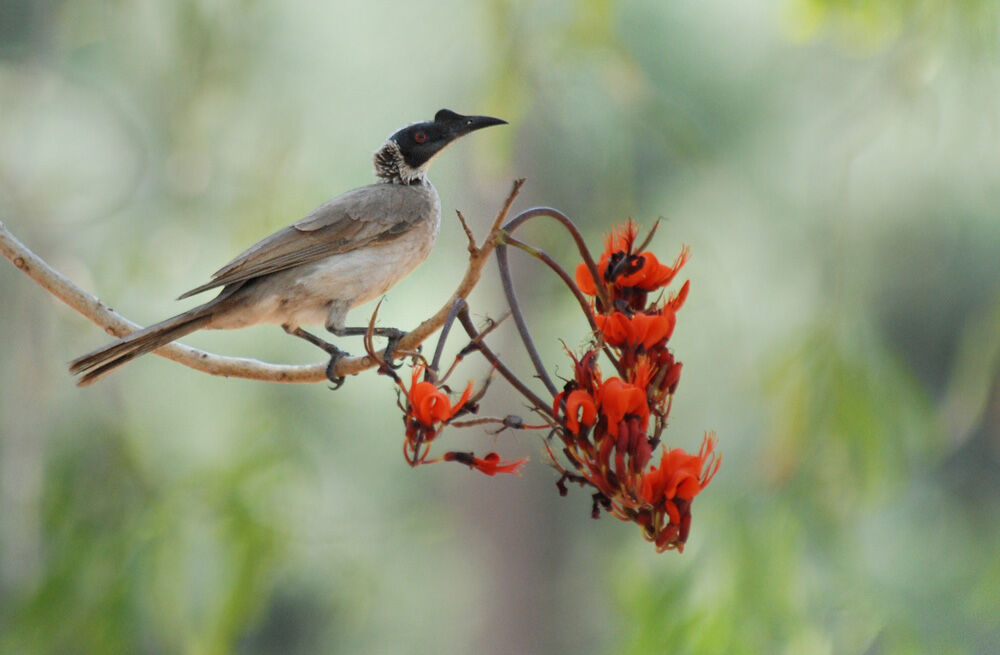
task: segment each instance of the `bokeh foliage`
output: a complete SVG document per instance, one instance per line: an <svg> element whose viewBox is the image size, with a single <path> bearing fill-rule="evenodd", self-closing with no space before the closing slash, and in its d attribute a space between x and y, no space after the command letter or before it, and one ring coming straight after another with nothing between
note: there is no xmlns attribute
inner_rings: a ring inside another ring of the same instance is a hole
<svg viewBox="0 0 1000 655"><path fill-rule="evenodd" d="M464 236L450 216L457 207L481 229L516 177L528 177L521 203L554 205L578 220L596 244L611 224L630 216L647 225L664 218L654 247L668 255L690 244L692 292L672 340L685 369L667 435L668 444L695 448L706 428L719 433L723 470L695 505L693 535L683 556L656 556L628 525L590 521L587 497L558 498L535 439L455 431L448 447L535 455L520 479L488 480L457 467L406 468L399 453L401 428L391 385L368 374L337 392L212 379L151 357L84 392L73 387L63 362L101 342L101 333L53 302L8 265L0 274L0 653L426 652L461 653L993 653L1000 638L1000 320L1000 68L997 47L999 2L829 0L670 2L591 0L419 4L193 0L154 2L1 0L0 5L0 219L53 264L137 321L152 321L178 309L170 301L255 239L290 222L336 192L370 181L370 154L387 134L442 107L506 117L512 126L453 148L433 166L446 217L440 245L426 265L389 295L381 320L406 328L446 297L464 256ZM522 294L550 363L587 336L568 299L524 261ZM271 328L193 336L191 343L221 352L285 361L314 361L318 354ZM556 231L534 230L531 238L572 265L572 249ZM495 317L502 311L494 280L486 279L472 309ZM485 411L518 411L496 386ZM517 362L516 345L501 332L500 349ZM474 362L458 376L486 375Z"/></svg>

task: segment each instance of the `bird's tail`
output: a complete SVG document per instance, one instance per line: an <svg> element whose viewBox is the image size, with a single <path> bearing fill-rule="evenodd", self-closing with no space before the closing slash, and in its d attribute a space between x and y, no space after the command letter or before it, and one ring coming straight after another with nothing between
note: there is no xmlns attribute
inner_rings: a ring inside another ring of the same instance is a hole
<svg viewBox="0 0 1000 655"><path fill-rule="evenodd" d="M212 318L212 304L211 302L132 333L70 362L69 369L71 374L83 374L76 384L79 386L86 386L105 376L120 366L138 357L184 336L205 326Z"/></svg>

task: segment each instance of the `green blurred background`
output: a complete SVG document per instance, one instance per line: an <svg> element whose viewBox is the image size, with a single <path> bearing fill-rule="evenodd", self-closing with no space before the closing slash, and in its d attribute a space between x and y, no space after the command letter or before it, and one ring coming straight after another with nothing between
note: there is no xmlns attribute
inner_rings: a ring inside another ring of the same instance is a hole
<svg viewBox="0 0 1000 655"><path fill-rule="evenodd" d="M453 212L460 208L481 234L517 176L529 178L517 207L551 204L575 218L595 244L615 221L664 219L653 249L667 261L687 242L692 290L672 342L685 368L666 442L696 449L704 430L716 430L725 456L720 474L697 502L687 552L657 555L635 527L606 517L592 522L586 492L559 499L536 436L446 431L439 446L532 457L521 477L488 478L451 464L409 470L400 453L402 429L390 381L370 374L351 379L342 391L213 378L150 356L90 389L75 389L64 364L107 338L3 261L0 268L0 653L31 653L998 653L1000 644L1000 3L945 0L616 1L574 0L351 4L304 0L0 0L0 219L49 262L134 320L150 323L194 304L172 301L254 240L289 223L332 195L372 180L370 155L394 129L445 108L504 117L512 124L465 139L433 165L445 215L440 244L426 264L387 296L382 322L409 328L446 299L465 263L464 238ZM516 258L523 297L547 361L562 375L568 371L559 338L576 347L587 335L569 297L528 259ZM192 336L185 341L214 351L283 362L318 362L318 353L270 326ZM476 315L500 316L503 305L492 269L471 301ZM540 226L527 234L570 266L576 258L559 230ZM500 415L524 408L497 383L483 410ZM496 347L527 372L509 329L494 336ZM482 362L469 361L456 381L485 376Z"/></svg>

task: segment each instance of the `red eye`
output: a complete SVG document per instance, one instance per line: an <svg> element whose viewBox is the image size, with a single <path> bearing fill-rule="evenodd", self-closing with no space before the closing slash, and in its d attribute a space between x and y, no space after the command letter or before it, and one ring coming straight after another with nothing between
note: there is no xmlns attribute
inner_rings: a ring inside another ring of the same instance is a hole
<svg viewBox="0 0 1000 655"><path fill-rule="evenodd" d="M415 141L419 144L425 143L428 139L426 133L421 131L422 132L416 132L413 137Z"/></svg>

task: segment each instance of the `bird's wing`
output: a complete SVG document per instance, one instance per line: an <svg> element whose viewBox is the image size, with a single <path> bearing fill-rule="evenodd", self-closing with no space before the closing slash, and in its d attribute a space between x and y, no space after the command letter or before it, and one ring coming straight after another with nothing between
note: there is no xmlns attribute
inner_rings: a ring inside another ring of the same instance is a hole
<svg viewBox="0 0 1000 655"><path fill-rule="evenodd" d="M350 191L327 202L299 221L259 241L212 275L211 281L183 294L182 299L212 288L228 285L320 260L328 256L347 252L376 243L392 240L407 232L422 220L428 219L428 211L433 209L431 198L424 190L414 187L389 184L375 184Z"/></svg>

